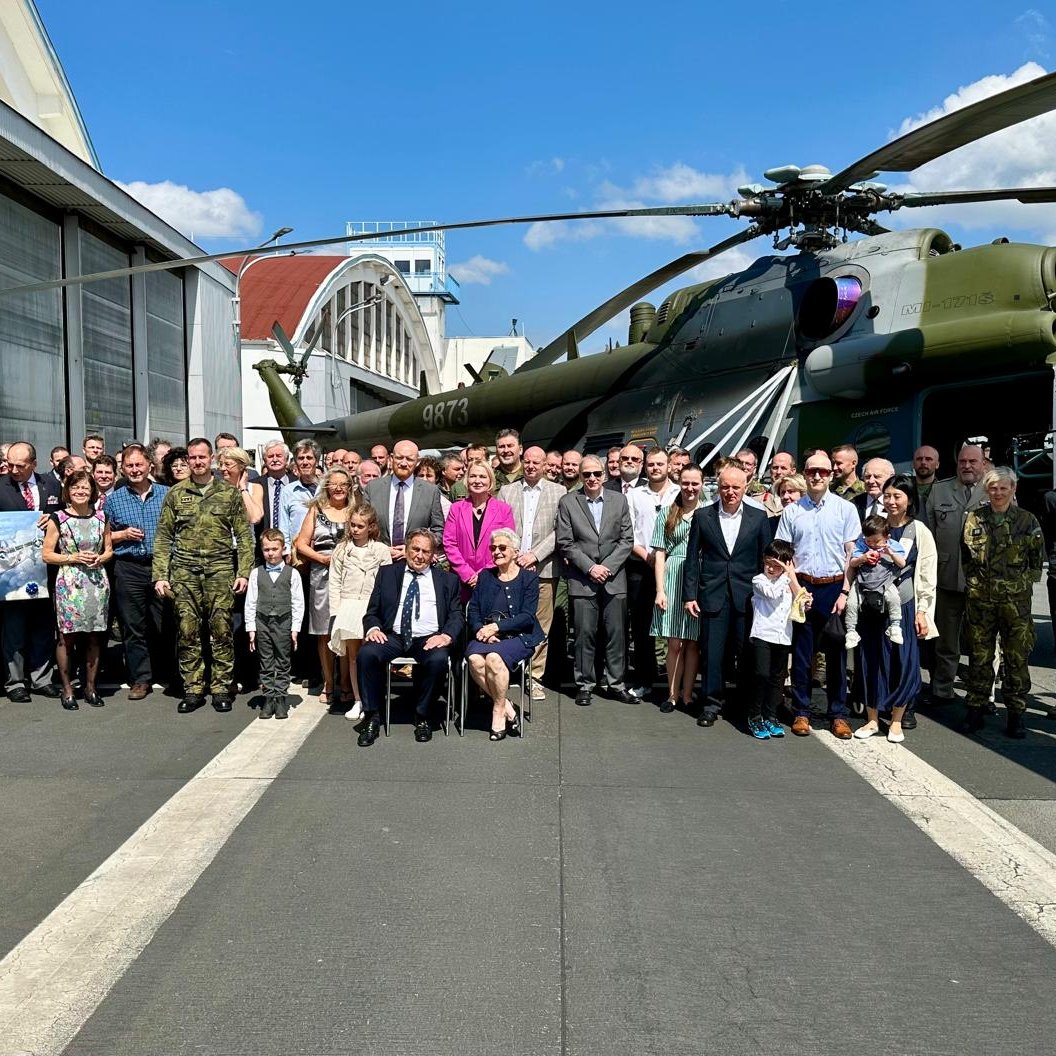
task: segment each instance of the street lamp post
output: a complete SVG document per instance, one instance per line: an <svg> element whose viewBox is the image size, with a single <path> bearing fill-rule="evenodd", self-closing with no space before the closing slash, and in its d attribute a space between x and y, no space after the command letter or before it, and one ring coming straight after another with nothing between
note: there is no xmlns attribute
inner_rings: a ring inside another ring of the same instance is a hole
<svg viewBox="0 0 1056 1056"><path fill-rule="evenodd" d="M234 294L232 298L233 316L233 328L234 346L236 355L240 353L241 333L241 314L240 285L243 274L253 265L265 257L244 257L236 275ZM254 248L262 248L291 233L294 228L287 226L283 226L278 229L268 238ZM295 255L297 251L291 251L289 255Z"/></svg>

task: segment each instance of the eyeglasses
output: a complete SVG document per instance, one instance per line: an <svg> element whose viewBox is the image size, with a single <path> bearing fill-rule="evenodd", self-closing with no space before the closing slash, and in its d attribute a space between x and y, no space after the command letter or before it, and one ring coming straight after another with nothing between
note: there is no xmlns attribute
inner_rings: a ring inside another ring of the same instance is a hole
<svg viewBox="0 0 1056 1056"><path fill-rule="evenodd" d="M642 458L635 456L621 456L620 459L621 462L633 462L638 463L642 462Z"/></svg>
<svg viewBox="0 0 1056 1056"><path fill-rule="evenodd" d="M603 477L603 471L599 470L594 471L582 471L582 476L585 478Z"/></svg>
<svg viewBox="0 0 1056 1056"><path fill-rule="evenodd" d="M809 468L805 470L806 476L813 476L828 477L832 474L832 470L825 468Z"/></svg>
<svg viewBox="0 0 1056 1056"><path fill-rule="evenodd" d="M494 544L490 546L491 552L501 553L506 551L508 548L505 544Z"/></svg>

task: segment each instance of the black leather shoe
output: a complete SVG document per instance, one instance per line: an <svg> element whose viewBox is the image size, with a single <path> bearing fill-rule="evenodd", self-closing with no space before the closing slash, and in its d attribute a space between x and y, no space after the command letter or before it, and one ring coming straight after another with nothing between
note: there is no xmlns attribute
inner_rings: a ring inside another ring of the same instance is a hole
<svg viewBox="0 0 1056 1056"><path fill-rule="evenodd" d="M610 688L609 693L611 699L624 703L636 705L641 703L641 699L625 688Z"/></svg>
<svg viewBox="0 0 1056 1056"><path fill-rule="evenodd" d="M587 707L591 705L592 701L591 692L585 690L577 692L575 699L575 704L580 707Z"/></svg>
<svg viewBox="0 0 1056 1056"><path fill-rule="evenodd" d="M85 703L92 707L99 708L105 706L105 702L101 698L98 693L85 694Z"/></svg>
<svg viewBox="0 0 1056 1056"><path fill-rule="evenodd" d="M178 714L188 714L195 711L204 704L204 697L194 695L190 695L183 698L178 705L177 710Z"/></svg>
<svg viewBox="0 0 1056 1056"><path fill-rule="evenodd" d="M230 697L226 695L216 695L214 694L212 698L212 705L215 711L219 713L225 713L232 711L232 701Z"/></svg>
<svg viewBox="0 0 1056 1056"><path fill-rule="evenodd" d="M424 743L432 740L432 729L428 720L424 719L420 719L415 723L414 736L417 743Z"/></svg>
<svg viewBox="0 0 1056 1056"><path fill-rule="evenodd" d="M706 710L697 718L697 725L701 727L712 727L716 722L719 714L710 710Z"/></svg>
<svg viewBox="0 0 1056 1056"><path fill-rule="evenodd" d="M36 687L31 691L36 695L51 699L61 698L62 694L61 687L53 683L38 687Z"/></svg>
<svg viewBox="0 0 1056 1056"><path fill-rule="evenodd" d="M60 695L61 706L67 711L79 710L79 706L74 696L65 697Z"/></svg>
<svg viewBox="0 0 1056 1056"><path fill-rule="evenodd" d="M358 746L365 747L371 746L378 738L380 731L380 719L376 713L370 713L367 718L366 722L358 736L357 742Z"/></svg>
<svg viewBox="0 0 1056 1056"><path fill-rule="evenodd" d="M977 707L966 707L966 711L964 716L960 725L961 730L968 733L973 734L981 732L985 727L985 716L981 708Z"/></svg>
<svg viewBox="0 0 1056 1056"><path fill-rule="evenodd" d="M909 730L917 728L918 723L915 714L908 712L904 714L901 724L903 729Z"/></svg>
<svg viewBox="0 0 1056 1056"><path fill-rule="evenodd" d="M29 692L23 686L16 686L8 691L8 697L11 702L16 703L29 703L31 699Z"/></svg>
<svg viewBox="0 0 1056 1056"><path fill-rule="evenodd" d="M1022 712L1009 710L1007 713L1006 726L1005 732L1007 737L1014 739L1026 739L1026 731Z"/></svg>
<svg viewBox="0 0 1056 1056"><path fill-rule="evenodd" d="M659 704L659 712L666 714L673 713L676 709L676 701L673 699L666 699Z"/></svg>

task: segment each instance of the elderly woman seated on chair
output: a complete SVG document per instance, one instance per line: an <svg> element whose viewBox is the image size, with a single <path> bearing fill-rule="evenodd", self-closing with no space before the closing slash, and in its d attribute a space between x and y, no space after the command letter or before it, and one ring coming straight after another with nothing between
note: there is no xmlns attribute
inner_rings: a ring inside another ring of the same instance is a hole
<svg viewBox="0 0 1056 1056"><path fill-rule="evenodd" d="M538 575L534 572L520 567L515 561L520 539L511 529L501 528L490 533L490 550L494 567L481 570L469 603L468 620L470 639L465 655L472 678L492 701L493 707L489 740L498 741L509 735L519 736L521 716L507 696L511 672L531 658L536 647L544 641L545 636L536 617L539 593Z"/></svg>

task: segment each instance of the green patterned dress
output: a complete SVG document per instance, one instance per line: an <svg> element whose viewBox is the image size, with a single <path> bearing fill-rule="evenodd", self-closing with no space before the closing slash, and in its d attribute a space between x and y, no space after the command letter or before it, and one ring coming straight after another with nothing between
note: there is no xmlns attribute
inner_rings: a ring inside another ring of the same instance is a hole
<svg viewBox="0 0 1056 1056"><path fill-rule="evenodd" d="M699 636L698 620L688 615L684 609L683 588L683 572L692 517L680 517L676 524L672 540L666 539L665 526L668 509L664 508L658 513L650 545L655 550L665 550L664 588L668 603L666 612L655 607L649 634L655 637L678 638L697 640Z"/></svg>

